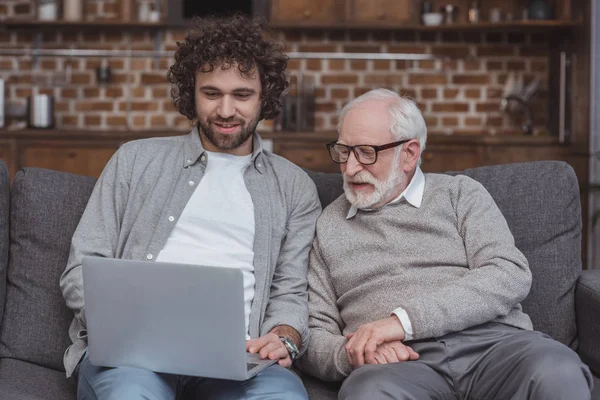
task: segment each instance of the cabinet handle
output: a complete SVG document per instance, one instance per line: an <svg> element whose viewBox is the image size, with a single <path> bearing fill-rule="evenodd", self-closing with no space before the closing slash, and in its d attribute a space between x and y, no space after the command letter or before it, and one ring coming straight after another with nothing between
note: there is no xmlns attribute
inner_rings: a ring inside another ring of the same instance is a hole
<svg viewBox="0 0 600 400"><path fill-rule="evenodd" d="M314 161L314 156L310 155L304 157L304 161L310 163Z"/></svg>
<svg viewBox="0 0 600 400"><path fill-rule="evenodd" d="M434 154L430 153L425 153L425 160L428 161L432 160L434 158Z"/></svg>
<svg viewBox="0 0 600 400"><path fill-rule="evenodd" d="M70 152L67 154L68 158L76 158L77 156L78 155L74 152Z"/></svg>
<svg viewBox="0 0 600 400"><path fill-rule="evenodd" d="M381 12L377 13L376 18L380 20L386 19L385 18L385 13L383 11L379 11Z"/></svg>
<svg viewBox="0 0 600 400"><path fill-rule="evenodd" d="M304 13L304 17L308 19L309 18L313 15L312 14L310 10L305 10Z"/></svg>

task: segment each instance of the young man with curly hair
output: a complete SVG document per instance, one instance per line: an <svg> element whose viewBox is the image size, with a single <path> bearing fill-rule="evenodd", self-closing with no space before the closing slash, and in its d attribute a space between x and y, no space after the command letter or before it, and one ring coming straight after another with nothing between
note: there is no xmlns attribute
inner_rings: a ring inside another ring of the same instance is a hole
<svg viewBox="0 0 600 400"><path fill-rule="evenodd" d="M78 399L157 399L196 398L227 399L306 399L307 395L300 379L288 369L296 356L304 351L307 341L307 259L320 206L315 185L305 172L285 159L263 150L260 137L255 130L259 120L276 116L281 108L281 96L288 85L285 75L287 59L279 44L266 38L261 23L245 17L197 19L193 28L175 53L175 62L168 73L176 108L196 124L186 136L144 139L124 144L108 163L94 190L73 238L69 260L60 282L67 305L76 314L69 333L73 343L66 351L64 361L68 377L74 373L78 380ZM247 351L279 362L243 382L163 374L134 368L103 368L92 365L86 355L87 341L84 294L82 284L82 258L88 255L154 261L212 265L243 269Z"/></svg>

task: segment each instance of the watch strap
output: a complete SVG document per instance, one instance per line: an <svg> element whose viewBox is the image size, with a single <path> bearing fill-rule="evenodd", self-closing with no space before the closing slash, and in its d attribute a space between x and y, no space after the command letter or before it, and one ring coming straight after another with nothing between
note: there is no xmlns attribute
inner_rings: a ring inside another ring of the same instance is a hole
<svg viewBox="0 0 600 400"><path fill-rule="evenodd" d="M289 354L292 361L294 361L297 356L298 356L299 352L299 351L296 345L290 338L283 336L279 336L279 338L286 348Z"/></svg>

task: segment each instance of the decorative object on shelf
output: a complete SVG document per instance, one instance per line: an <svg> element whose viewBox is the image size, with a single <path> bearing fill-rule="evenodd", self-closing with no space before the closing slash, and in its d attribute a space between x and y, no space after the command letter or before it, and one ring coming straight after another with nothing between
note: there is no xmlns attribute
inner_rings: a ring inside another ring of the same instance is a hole
<svg viewBox="0 0 600 400"><path fill-rule="evenodd" d="M531 0L528 11L528 18L532 20L547 20L552 19L552 10L550 6L546 0Z"/></svg>
<svg viewBox="0 0 600 400"><path fill-rule="evenodd" d="M479 8L478 1L474 1L471 5L470 9L468 11L468 22L471 23L478 23L479 21Z"/></svg>
<svg viewBox="0 0 600 400"><path fill-rule="evenodd" d="M140 22L149 22L150 18L151 7L149 2L146 0L138 0L137 9L137 20Z"/></svg>
<svg viewBox="0 0 600 400"><path fill-rule="evenodd" d="M423 15L429 13L433 13L433 3L430 1L422 1L421 4L421 15Z"/></svg>
<svg viewBox="0 0 600 400"><path fill-rule="evenodd" d="M491 8L489 12L489 21L495 23L501 22L503 18L502 17L502 10L499 8Z"/></svg>
<svg viewBox="0 0 600 400"><path fill-rule="evenodd" d="M437 13L431 12L429 13L424 13L422 16L423 24L427 26L436 26L441 24L443 20L443 14L441 13Z"/></svg>
<svg viewBox="0 0 600 400"><path fill-rule="evenodd" d="M82 0L63 0L63 19L66 21L72 21L74 22L83 20L83 7Z"/></svg>
<svg viewBox="0 0 600 400"><path fill-rule="evenodd" d="M533 125L532 114L529 105L529 100L538 88L541 82L539 78L532 80L528 85L524 86L523 81L523 75L510 73L505 83L502 100L500 106L501 110L514 118L523 118L526 120L522 123L521 130L527 135L533 134Z"/></svg>
<svg viewBox="0 0 600 400"><path fill-rule="evenodd" d="M444 22L447 24L452 24L456 22L456 17L458 13L458 7L454 5L450 4L448 4L442 7L442 11L444 15Z"/></svg>
<svg viewBox="0 0 600 400"><path fill-rule="evenodd" d="M57 20L57 16L58 6L56 0L39 0L38 9L38 20L43 21L53 21Z"/></svg>
<svg viewBox="0 0 600 400"><path fill-rule="evenodd" d="M275 125L276 130L304 132L314 131L315 125L315 77L312 75L307 75L300 72L297 78L297 83L291 85L290 92L283 100L282 113L276 118Z"/></svg>
<svg viewBox="0 0 600 400"><path fill-rule="evenodd" d="M52 96L43 94L39 95L33 95L28 97L27 112L27 120L30 128L52 129L54 126L54 100Z"/></svg>

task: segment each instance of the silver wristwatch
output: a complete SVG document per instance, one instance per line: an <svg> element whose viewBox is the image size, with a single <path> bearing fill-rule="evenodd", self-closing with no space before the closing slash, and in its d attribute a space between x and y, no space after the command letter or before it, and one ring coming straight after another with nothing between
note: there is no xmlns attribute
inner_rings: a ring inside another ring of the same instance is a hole
<svg viewBox="0 0 600 400"><path fill-rule="evenodd" d="M286 348L289 354L292 361L294 361L297 356L298 356L299 352L298 348L294 342L289 338L284 336L279 336L279 338Z"/></svg>

